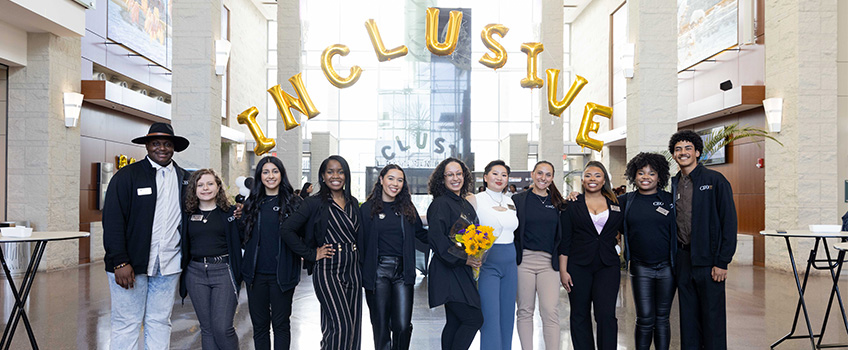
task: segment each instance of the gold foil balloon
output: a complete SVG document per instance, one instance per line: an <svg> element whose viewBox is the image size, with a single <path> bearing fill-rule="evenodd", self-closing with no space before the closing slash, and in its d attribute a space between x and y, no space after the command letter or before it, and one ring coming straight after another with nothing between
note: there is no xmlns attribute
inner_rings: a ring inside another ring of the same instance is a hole
<svg viewBox="0 0 848 350"><path fill-rule="evenodd" d="M277 106L285 126L285 130L290 130L300 125L290 110L293 108L305 115L310 119L316 116L320 113L311 100L302 82L302 73L299 73L289 79L297 94L298 98L292 96L282 90L279 84L274 86L267 90L271 95Z"/></svg>
<svg viewBox="0 0 848 350"><path fill-rule="evenodd" d="M350 50L346 45L340 44L335 44L327 47L323 52L321 58L321 67L324 74L328 81L333 85L339 88L345 88L351 86L357 82L363 70L358 66L354 66L350 68L350 75L346 78L342 78L334 69L332 65L332 59L334 55L348 56Z"/></svg>
<svg viewBox="0 0 848 350"><path fill-rule="evenodd" d="M365 23L371 42L377 56L379 62L384 62L395 58L402 57L408 54L408 50L407 46L403 45L390 50L386 50L376 23L373 19L368 19Z"/></svg>
<svg viewBox="0 0 848 350"><path fill-rule="evenodd" d="M132 164L136 162L136 159L132 157L130 157L128 161L128 164Z"/></svg>
<svg viewBox="0 0 848 350"><path fill-rule="evenodd" d="M260 111L254 106L253 106L238 115L237 120L239 124L247 125L250 132L256 142L256 145L253 152L257 155L263 155L275 147L275 139L267 138L256 121L256 117Z"/></svg>
<svg viewBox="0 0 848 350"><path fill-rule="evenodd" d="M443 56L452 54L458 42L460 27L463 15L461 11L451 11L450 13L446 36L444 43L438 43L438 28L439 8L428 8L426 11L426 18L425 37L426 45L429 51L436 55Z"/></svg>
<svg viewBox="0 0 848 350"><path fill-rule="evenodd" d="M542 43L534 42L532 43L523 43L521 46L521 51L527 53L527 76L520 81L521 86L524 88L541 88L545 82L537 76L537 58L538 54L544 51L544 46Z"/></svg>
<svg viewBox="0 0 848 350"><path fill-rule="evenodd" d="M493 58L488 52L478 61L483 65L496 70L503 67L507 60L507 53L503 46L498 42L494 40L493 35L497 34L502 38L508 33L509 28L501 24L487 24L481 33L481 38L485 46L495 54Z"/></svg>
<svg viewBox="0 0 848 350"><path fill-rule="evenodd" d="M117 168L118 169L120 169L124 167L129 164L128 161L128 159L126 155L120 154L122 155L116 156Z"/></svg>
<svg viewBox="0 0 848 350"><path fill-rule="evenodd" d="M547 81L547 95L549 114L556 116L560 116L566 108L567 109L574 99L588 82L586 79L581 76L577 75L576 78L569 89L566 93L561 101L557 101L557 89L560 70L554 69L546 69Z"/></svg>
<svg viewBox="0 0 848 350"><path fill-rule="evenodd" d="M575 139L577 144L594 150L600 152L603 146L603 141L593 139L587 134L590 132L598 132L600 124L593 120L593 116L598 115L608 118L611 118L613 110L609 107L590 102L585 105L584 112L578 133Z"/></svg>

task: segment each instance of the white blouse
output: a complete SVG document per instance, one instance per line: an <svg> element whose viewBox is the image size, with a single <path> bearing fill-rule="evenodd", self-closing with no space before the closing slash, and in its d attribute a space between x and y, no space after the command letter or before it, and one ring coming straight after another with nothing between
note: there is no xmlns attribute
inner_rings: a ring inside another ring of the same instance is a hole
<svg viewBox="0 0 848 350"><path fill-rule="evenodd" d="M495 244L509 244L514 242L514 232L517 228L519 223L513 200L509 197L501 193L487 189L483 192L475 194L477 205L476 211L480 225L493 227L494 233L497 237ZM494 209L499 206L507 209L502 212Z"/></svg>

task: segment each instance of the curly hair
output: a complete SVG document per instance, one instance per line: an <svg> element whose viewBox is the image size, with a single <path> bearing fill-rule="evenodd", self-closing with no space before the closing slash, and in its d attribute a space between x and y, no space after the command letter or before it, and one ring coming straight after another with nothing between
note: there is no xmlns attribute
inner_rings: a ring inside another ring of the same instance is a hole
<svg viewBox="0 0 848 350"><path fill-rule="evenodd" d="M215 179L216 184L218 188L218 192L216 195L216 203L217 207L226 212L230 209L230 204L225 191L221 178L216 174L214 170L207 168L193 172L189 180L189 184L193 186L193 190L189 190L186 192L185 203L185 211L189 213L193 213L197 211L199 207L199 200L197 196L197 185L200 179L204 175L212 175Z"/></svg>
<svg viewBox="0 0 848 350"><path fill-rule="evenodd" d="M459 197L464 198L470 193L472 193L474 186L474 180L473 175L466 165L460 160L450 156L438 164L431 175L428 182L428 190L434 199L446 194L450 192L445 185L444 175L447 164L454 162L458 163L460 165L463 176L463 186L461 187Z"/></svg>
<svg viewBox="0 0 848 350"><path fill-rule="evenodd" d="M673 155L676 144L680 142L688 142L692 143L699 155L696 159L696 161L700 160L700 157L703 153L703 142L702 138L698 134L691 130L681 130L671 136L669 143L669 152Z"/></svg>
<svg viewBox="0 0 848 350"><path fill-rule="evenodd" d="M640 152L629 161L626 166L625 175L628 182L632 185L636 185L637 180L636 177L639 170L647 166L657 173L658 177L658 188L662 189L666 187L670 177L668 160L663 155L656 153Z"/></svg>
<svg viewBox="0 0 848 350"><path fill-rule="evenodd" d="M611 182L609 174L604 166L601 162L597 161L589 161L584 168L584 172L590 167L596 167L600 169L604 175L604 184L602 187L601 192L603 196L607 198L614 203L618 204L617 198L612 190L611 186ZM585 187L583 187L583 191L585 194Z"/></svg>
<svg viewBox="0 0 848 350"><path fill-rule="evenodd" d="M266 197L265 186L262 182L262 172L265 165L270 163L277 167L280 173L281 181L278 190L277 206L280 208L279 213L279 219L281 223L286 217L295 211L300 204L301 198L294 196L294 191L287 177L287 173L281 161L277 157L269 156L261 159L256 166L253 184L250 193L244 204L243 217L240 223L245 237L243 242L247 242L251 237L254 225L258 217L261 204Z"/></svg>
<svg viewBox="0 0 848 350"><path fill-rule="evenodd" d="M417 211L411 200L411 195L404 170L398 165L394 164L387 164L381 171L379 175L380 180L375 183L371 192L366 201L371 203L372 207L370 215L372 218L383 211L383 203L382 199L383 189L381 182L389 170L395 169L400 171L403 176L403 184L400 191L395 198L395 205L399 210L401 215L407 219L411 223L415 224L415 219L418 215Z"/></svg>

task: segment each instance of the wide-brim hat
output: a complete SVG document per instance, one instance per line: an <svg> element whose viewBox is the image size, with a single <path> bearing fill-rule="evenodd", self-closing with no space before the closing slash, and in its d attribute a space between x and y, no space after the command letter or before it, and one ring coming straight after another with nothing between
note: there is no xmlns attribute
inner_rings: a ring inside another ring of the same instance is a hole
<svg viewBox="0 0 848 350"><path fill-rule="evenodd" d="M144 144L153 139L170 139L174 144L174 152L180 152L186 149L190 144L189 140L181 136L174 135L173 127L169 124L157 122L151 125L148 134L134 139L131 142L138 144Z"/></svg>

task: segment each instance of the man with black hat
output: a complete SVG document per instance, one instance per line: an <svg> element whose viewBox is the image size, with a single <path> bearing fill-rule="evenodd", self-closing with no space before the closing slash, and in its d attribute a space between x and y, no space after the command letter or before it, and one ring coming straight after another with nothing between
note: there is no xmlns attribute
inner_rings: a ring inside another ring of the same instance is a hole
<svg viewBox="0 0 848 350"><path fill-rule="evenodd" d="M179 227L181 223L182 200L188 183L189 174L172 161L173 153L185 150L190 143L185 137L175 136L171 125L163 123L153 123L147 135L133 139L133 143L145 145L148 153L145 159L123 167L110 181L106 195L102 218L104 233L105 263L111 294L111 349L137 349L139 334L143 321L145 349L169 349L171 326L170 319L181 268L180 240Z"/></svg>

